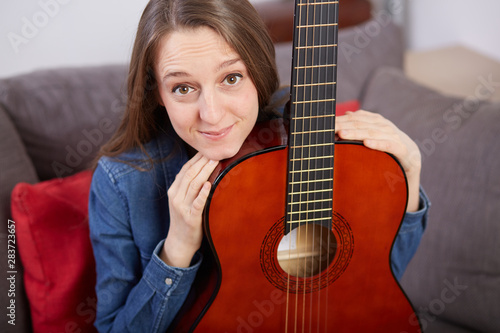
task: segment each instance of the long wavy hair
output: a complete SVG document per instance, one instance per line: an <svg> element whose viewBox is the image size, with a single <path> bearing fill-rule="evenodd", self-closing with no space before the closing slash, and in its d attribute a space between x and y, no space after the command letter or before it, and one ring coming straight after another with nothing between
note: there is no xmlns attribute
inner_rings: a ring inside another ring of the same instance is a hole
<svg viewBox="0 0 500 333"><path fill-rule="evenodd" d="M208 27L220 34L231 47L238 53L245 65L258 93L260 119L271 113L270 98L280 85L276 67L274 46L265 25L257 12L247 0L151 0L147 5L140 19L131 58L128 77L127 102L122 122L113 136L101 149L98 158L102 156L116 157L129 149L138 147L147 155L143 145L157 136L160 131L170 130L168 115L164 107L159 104L157 79L154 73L157 51L162 39L170 33L186 28Z"/></svg>

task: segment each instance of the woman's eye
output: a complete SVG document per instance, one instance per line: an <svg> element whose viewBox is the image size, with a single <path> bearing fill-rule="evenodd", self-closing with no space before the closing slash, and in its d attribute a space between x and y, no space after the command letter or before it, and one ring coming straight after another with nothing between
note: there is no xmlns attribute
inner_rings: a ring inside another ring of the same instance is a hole
<svg viewBox="0 0 500 333"><path fill-rule="evenodd" d="M173 90L174 93L177 94L182 95L186 95L192 91L194 89L186 85L179 85L181 86L176 86Z"/></svg>
<svg viewBox="0 0 500 333"><path fill-rule="evenodd" d="M234 85L238 83L241 80L242 76L243 75L237 74L229 74L229 75L225 77L224 82L225 83L228 85Z"/></svg>

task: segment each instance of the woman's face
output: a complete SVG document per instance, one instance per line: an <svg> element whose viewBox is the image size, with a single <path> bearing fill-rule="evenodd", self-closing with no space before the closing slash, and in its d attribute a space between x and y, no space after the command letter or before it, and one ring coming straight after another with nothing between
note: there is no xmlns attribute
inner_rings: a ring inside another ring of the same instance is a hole
<svg viewBox="0 0 500 333"><path fill-rule="evenodd" d="M157 55L155 72L159 86L160 103L164 105L174 129L181 139L208 158L217 161L234 156L254 126L257 118L259 105L257 91L241 58L225 41L222 37L210 28L203 27L190 30L180 30L167 35L162 41Z"/></svg>

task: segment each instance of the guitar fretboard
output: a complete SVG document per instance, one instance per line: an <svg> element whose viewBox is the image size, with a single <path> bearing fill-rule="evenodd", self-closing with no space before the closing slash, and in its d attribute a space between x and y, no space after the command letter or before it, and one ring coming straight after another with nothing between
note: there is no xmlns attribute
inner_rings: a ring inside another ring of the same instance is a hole
<svg viewBox="0 0 500 333"><path fill-rule="evenodd" d="M334 156L335 120L336 76L337 71L338 1L316 0L301 0L296 3L291 89L290 131L289 146L286 233L300 225L308 223L315 223L330 227L332 218L333 164Z"/></svg>

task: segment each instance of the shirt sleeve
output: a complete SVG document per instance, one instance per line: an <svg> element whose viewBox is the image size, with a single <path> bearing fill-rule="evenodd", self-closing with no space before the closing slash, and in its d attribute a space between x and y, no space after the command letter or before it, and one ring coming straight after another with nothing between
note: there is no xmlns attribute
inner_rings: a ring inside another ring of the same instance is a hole
<svg viewBox="0 0 500 333"><path fill-rule="evenodd" d="M428 215L428 211L431 205L428 197L421 186L420 191L419 211L413 212L407 212L405 215L399 231L394 242L391 254L391 266L394 274L397 280L400 280L407 266L418 248L420 241L427 225Z"/></svg>
<svg viewBox="0 0 500 333"><path fill-rule="evenodd" d="M159 257L164 240L157 245L149 261L145 267L141 263L141 255L135 244L128 219L126 200L114 182L102 168L98 166L94 174L89 197L89 217L90 233L96 264L97 279L96 283L97 309L95 325L99 332L165 332L182 305L191 287L202 259L201 253L197 253L193 259L191 267L187 268L177 268L166 265Z"/></svg>

